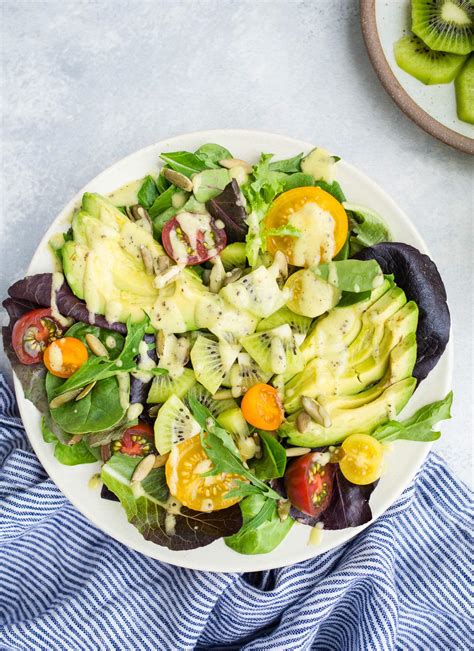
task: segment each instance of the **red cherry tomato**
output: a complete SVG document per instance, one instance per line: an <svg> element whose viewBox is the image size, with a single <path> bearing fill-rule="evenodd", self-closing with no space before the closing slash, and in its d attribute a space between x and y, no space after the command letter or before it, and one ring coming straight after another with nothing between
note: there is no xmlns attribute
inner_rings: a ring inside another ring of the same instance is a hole
<svg viewBox="0 0 474 651"><path fill-rule="evenodd" d="M44 351L51 342L61 336L62 332L58 324L51 315L51 310L47 308L41 308L29 312L25 314L14 324L12 332L12 344L16 354L20 362L27 365L34 364L42 361Z"/></svg>
<svg viewBox="0 0 474 651"><path fill-rule="evenodd" d="M311 516L318 516L328 507L333 493L333 486L336 464L327 463L323 467L319 462L321 453L315 452L301 456L291 463L285 474L285 486L289 500L299 510Z"/></svg>
<svg viewBox="0 0 474 651"><path fill-rule="evenodd" d="M194 233L191 228L187 228L185 233L179 222L180 214L164 224L162 232L162 243L168 255L178 263L189 265L196 265L204 262L214 257L226 246L227 240L224 228L218 228L215 220L205 215L185 213L188 220L196 219L196 229Z"/></svg>
<svg viewBox="0 0 474 651"><path fill-rule="evenodd" d="M150 453L153 446L154 432L152 426L146 422L140 421L138 424L126 430L121 439L117 440L112 443L112 452L118 452L132 456L144 456Z"/></svg>

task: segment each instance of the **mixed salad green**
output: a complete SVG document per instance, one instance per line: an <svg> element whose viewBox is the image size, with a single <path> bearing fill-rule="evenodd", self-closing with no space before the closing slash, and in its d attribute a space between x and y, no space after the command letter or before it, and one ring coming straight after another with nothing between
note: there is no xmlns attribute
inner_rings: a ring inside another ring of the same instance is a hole
<svg viewBox="0 0 474 651"><path fill-rule="evenodd" d="M102 498L120 500L128 519L147 539L175 550L193 549L221 538L235 551L247 554L267 553L281 543L295 522L329 530L361 525L371 519L369 499L383 471L386 445L394 440L431 441L439 437L435 423L450 416L451 396L423 408L405 422L395 419L422 380L436 364L448 341L450 323L444 287L433 261L409 245L392 242L388 227L373 210L348 202L336 178L338 158L320 148L279 162L263 153L256 165L236 158L221 145L205 144L194 152L161 153L163 165L157 177L150 175L105 197L87 192L72 216L69 230L50 241L58 271L26 277L13 285L4 304L12 319L3 332L5 349L28 397L43 414L42 431L61 464L102 463L93 483L102 483Z"/></svg>

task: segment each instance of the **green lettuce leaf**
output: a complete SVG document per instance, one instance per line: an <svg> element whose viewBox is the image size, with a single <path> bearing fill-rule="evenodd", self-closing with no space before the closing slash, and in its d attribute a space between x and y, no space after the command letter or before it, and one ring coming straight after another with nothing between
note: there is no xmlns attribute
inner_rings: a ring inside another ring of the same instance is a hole
<svg viewBox="0 0 474 651"><path fill-rule="evenodd" d="M226 148L214 143L207 143L198 148L195 153L207 166L209 168L215 168L219 167L218 163L220 160L232 158L232 154Z"/></svg>
<svg viewBox="0 0 474 651"><path fill-rule="evenodd" d="M269 169L273 171L282 172L291 174L294 173L301 172L301 161L304 157L304 153L301 153L291 158L273 162L269 164Z"/></svg>
<svg viewBox="0 0 474 651"><path fill-rule="evenodd" d="M285 471L287 460L286 452L283 446L275 438L265 431L258 432L262 445L262 457L253 462L252 469L256 476L262 480L268 480L278 478L283 476Z"/></svg>
<svg viewBox="0 0 474 651"><path fill-rule="evenodd" d="M157 187L152 177L150 175L146 176L142 185L140 189L137 194L138 200L141 205L147 209L151 208L158 196L159 195Z"/></svg>
<svg viewBox="0 0 474 651"><path fill-rule="evenodd" d="M383 282L383 274L378 262L374 259L366 261L356 260L347 260L333 261L329 263L324 263L318 266L312 267L314 273L343 291L356 293L370 291L379 284Z"/></svg>
<svg viewBox="0 0 474 651"><path fill-rule="evenodd" d="M73 445L69 445L59 440L57 435L50 428L46 417L43 417L41 423L41 429L44 442L55 444L54 455L61 464L68 465L77 465L87 463L91 463L97 461L97 457L89 448L83 440ZM67 440L67 436L63 432L62 438Z"/></svg>

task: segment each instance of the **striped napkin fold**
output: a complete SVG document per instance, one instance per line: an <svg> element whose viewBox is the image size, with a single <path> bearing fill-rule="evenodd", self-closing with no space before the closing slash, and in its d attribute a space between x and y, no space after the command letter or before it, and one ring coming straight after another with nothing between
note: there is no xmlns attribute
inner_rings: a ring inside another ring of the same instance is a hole
<svg viewBox="0 0 474 651"><path fill-rule="evenodd" d="M271 650L366 651L384 650L465 651L473 649L470 589L472 571L471 504L470 492L453 477L440 457L433 454L396 504L354 540L332 551L290 567L250 574L200 572L174 567L136 553L96 529L66 499L47 476L30 447L17 412L12 392L0 375L0 651L107 651L219 649Z"/></svg>

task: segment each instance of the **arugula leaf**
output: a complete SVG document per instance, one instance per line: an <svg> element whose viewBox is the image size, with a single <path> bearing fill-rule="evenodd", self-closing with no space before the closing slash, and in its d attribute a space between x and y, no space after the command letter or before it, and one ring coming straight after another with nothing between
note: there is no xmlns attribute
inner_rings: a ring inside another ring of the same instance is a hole
<svg viewBox="0 0 474 651"><path fill-rule="evenodd" d="M240 504L244 522L243 526L235 535L225 538L226 545L235 551L244 554L261 554L270 552L282 542L294 524L294 520L290 517L283 521L279 519L276 501L266 499L259 494L245 498Z"/></svg>
<svg viewBox="0 0 474 651"><path fill-rule="evenodd" d="M269 164L269 169L273 171L288 173L292 173L301 172L301 166L300 168L301 161L304 157L304 153L301 153L291 158L273 162Z"/></svg>
<svg viewBox="0 0 474 651"><path fill-rule="evenodd" d="M215 168L219 167L218 163L220 160L232 158L232 154L226 148L214 143L207 143L198 148L195 152L195 155L199 157L209 168Z"/></svg>
<svg viewBox="0 0 474 651"><path fill-rule="evenodd" d="M263 458L257 459L253 464L252 469L258 479L267 480L278 478L283 476L285 471L287 460L285 449L276 439L266 432L259 430L258 432L262 445Z"/></svg>
<svg viewBox="0 0 474 651"><path fill-rule="evenodd" d="M366 261L358 260L349 260L333 261L329 263L325 263L311 268L315 274L344 291L357 293L371 290L383 281L383 274L378 262L374 259Z"/></svg>
<svg viewBox="0 0 474 651"><path fill-rule="evenodd" d="M230 434L219 426L207 408L196 400L193 396L189 396L188 403L194 417L201 427L201 443L207 455L213 464L213 468L202 476L209 476L218 474L222 472L240 475L246 479L264 495L272 499L280 499L280 495L253 474L243 463L238 450ZM246 493L245 483L241 482L229 492L226 496L233 497Z"/></svg>
<svg viewBox="0 0 474 651"><path fill-rule="evenodd" d="M411 417L401 422L397 421L390 421L378 427L371 435L379 441L388 442L398 440L407 440L427 442L437 440L441 435L441 433L432 429L439 421L452 418L450 413L453 397L452 391L446 395L444 399L431 403L421 408Z"/></svg>
<svg viewBox="0 0 474 651"><path fill-rule="evenodd" d="M142 185L140 189L137 194L138 199L139 203L147 209L151 208L159 194L155 182L152 177L149 175L146 176Z"/></svg>
<svg viewBox="0 0 474 651"><path fill-rule="evenodd" d="M194 174L205 170L207 167L206 163L197 155L190 152L182 151L172 152L163 153L159 156L172 169L190 178Z"/></svg>

